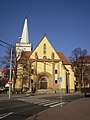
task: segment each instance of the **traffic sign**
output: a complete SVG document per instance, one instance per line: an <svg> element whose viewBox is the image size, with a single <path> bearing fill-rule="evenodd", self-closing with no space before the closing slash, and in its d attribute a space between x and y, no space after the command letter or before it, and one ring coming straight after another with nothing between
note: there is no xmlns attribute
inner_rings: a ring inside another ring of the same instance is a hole
<svg viewBox="0 0 90 120"><path fill-rule="evenodd" d="M57 78L58 82L62 82L62 77L59 77Z"/></svg>
<svg viewBox="0 0 90 120"><path fill-rule="evenodd" d="M61 87L62 77L58 77L57 80L59 84L60 90L60 96L61 108L62 106L62 91Z"/></svg>
<svg viewBox="0 0 90 120"><path fill-rule="evenodd" d="M11 79L10 81L9 79L8 84L11 85L12 83Z"/></svg>

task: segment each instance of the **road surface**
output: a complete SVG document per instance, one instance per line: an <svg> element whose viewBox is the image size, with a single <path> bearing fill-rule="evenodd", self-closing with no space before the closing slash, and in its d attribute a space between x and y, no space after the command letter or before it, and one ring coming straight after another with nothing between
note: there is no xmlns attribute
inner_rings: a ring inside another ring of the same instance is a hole
<svg viewBox="0 0 90 120"><path fill-rule="evenodd" d="M39 96L41 97L35 96L31 96L27 97L21 97L20 99L20 97L14 100L15 99L7 100L3 100L5 101L1 100L0 103L0 120L21 120L19 119L23 120L27 119L27 118L36 114L47 109L51 107L51 108L57 106L61 104L60 97L58 96ZM65 95L67 96L63 96L62 103L64 106L67 103L77 99L79 99L83 97L83 95Z"/></svg>

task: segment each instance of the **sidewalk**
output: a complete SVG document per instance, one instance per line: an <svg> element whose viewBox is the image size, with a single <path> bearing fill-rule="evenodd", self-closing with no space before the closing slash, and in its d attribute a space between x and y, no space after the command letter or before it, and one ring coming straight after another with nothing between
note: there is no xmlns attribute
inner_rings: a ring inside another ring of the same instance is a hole
<svg viewBox="0 0 90 120"><path fill-rule="evenodd" d="M27 97L29 95L21 94L11 94L11 96L10 100L17 99L23 97ZM0 101L5 100L9 100L9 95L7 94L0 94Z"/></svg>
<svg viewBox="0 0 90 120"><path fill-rule="evenodd" d="M83 99L76 100L72 102L68 103L62 107L60 106L56 106L58 107L51 108L40 113L35 115L34 116L27 119L28 120L90 120L90 98L81 98Z"/></svg>
<svg viewBox="0 0 90 120"><path fill-rule="evenodd" d="M11 101L13 99L17 99L23 97L29 97L29 95L32 99L32 97L35 98L41 98L55 96L53 97L60 96L60 94L37 94L33 95L27 94L11 94ZM1 92L0 97L0 101L3 100L9 100L9 94L2 94ZM62 95L65 96L76 95L79 94L77 95L82 95L82 93L78 92L75 93L65 94Z"/></svg>

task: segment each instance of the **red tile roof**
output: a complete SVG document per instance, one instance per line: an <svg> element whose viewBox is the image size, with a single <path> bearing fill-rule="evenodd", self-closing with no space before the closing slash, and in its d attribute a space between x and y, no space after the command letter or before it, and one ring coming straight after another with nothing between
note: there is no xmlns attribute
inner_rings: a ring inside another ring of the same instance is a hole
<svg viewBox="0 0 90 120"><path fill-rule="evenodd" d="M83 62L88 63L90 63L90 56L83 56L85 57L80 57L76 60L79 62L82 62L83 59Z"/></svg>
<svg viewBox="0 0 90 120"><path fill-rule="evenodd" d="M3 73L7 72L9 70L5 69L0 69L0 72Z"/></svg>
<svg viewBox="0 0 90 120"><path fill-rule="evenodd" d="M70 62L65 56L62 52L57 52L58 55L63 62L64 65L70 65L71 63Z"/></svg>
<svg viewBox="0 0 90 120"><path fill-rule="evenodd" d="M21 62L19 63L27 61L31 55L33 53L29 51L24 51L21 53L21 57L18 62Z"/></svg>
<svg viewBox="0 0 90 120"><path fill-rule="evenodd" d="M32 52L28 51L23 51L21 55L21 58L26 58L27 59L31 56Z"/></svg>

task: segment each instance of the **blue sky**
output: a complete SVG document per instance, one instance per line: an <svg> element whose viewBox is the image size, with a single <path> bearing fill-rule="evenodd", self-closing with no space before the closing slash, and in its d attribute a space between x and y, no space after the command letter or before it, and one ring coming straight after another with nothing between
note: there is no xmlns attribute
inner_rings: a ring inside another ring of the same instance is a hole
<svg viewBox="0 0 90 120"><path fill-rule="evenodd" d="M63 53L67 56L65 57L69 57L71 53L75 48L80 47L81 49L85 49L87 50L89 55L90 55L90 0L0 0L0 39L6 41L7 43L14 44L19 41L18 39L21 35L25 17L26 17L26 13L28 16L29 34L30 38L30 42L33 43L33 48L35 48L39 42L40 42L43 37L44 33L46 33L48 38L54 47L56 51L64 52ZM4 55L4 51L6 49L0 46L0 55Z"/></svg>

